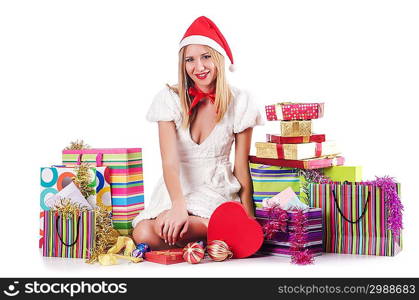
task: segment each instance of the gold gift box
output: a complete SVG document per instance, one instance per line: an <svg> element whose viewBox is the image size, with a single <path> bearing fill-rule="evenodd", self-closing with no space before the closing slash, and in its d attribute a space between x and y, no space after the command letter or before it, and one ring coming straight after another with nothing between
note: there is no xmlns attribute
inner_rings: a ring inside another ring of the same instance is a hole
<svg viewBox="0 0 419 300"><path fill-rule="evenodd" d="M262 158L266 158L279 159L278 155L277 144L275 143L260 142L256 142L255 147L256 145L256 157ZM291 159L296 160L297 158L297 144L283 144L284 158L282 159Z"/></svg>
<svg viewBox="0 0 419 300"><path fill-rule="evenodd" d="M303 120L301 121L281 121L281 136L287 137L306 136L310 136L312 133L312 121L310 120Z"/></svg>
<svg viewBox="0 0 419 300"><path fill-rule="evenodd" d="M256 157L263 158L279 159L298 160L307 159L329 155L336 155L340 153L339 149L334 141L327 141L322 143L289 144L280 144L264 142L256 142ZM320 147L316 147L317 144Z"/></svg>

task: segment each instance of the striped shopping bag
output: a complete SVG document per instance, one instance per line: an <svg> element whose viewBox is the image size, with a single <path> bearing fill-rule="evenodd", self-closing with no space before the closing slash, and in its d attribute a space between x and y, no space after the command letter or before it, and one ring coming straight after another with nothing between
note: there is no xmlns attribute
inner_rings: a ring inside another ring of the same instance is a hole
<svg viewBox="0 0 419 300"><path fill-rule="evenodd" d="M144 207L144 188L143 175L142 152L142 148L109 148L101 149L96 149L68 150L63 150L62 157L63 164L67 166L74 166L84 162L91 164L97 167L106 166L105 177L110 184L111 188L112 206L112 219L114 228L118 230L121 234L129 234L132 230L131 222L139 213Z"/></svg>
<svg viewBox="0 0 419 300"><path fill-rule="evenodd" d="M254 163L250 163L249 166L253 184L253 199L254 203L257 208L262 208L262 200L265 198L270 198L281 192L290 186L297 196L305 198L303 194L299 195L302 191L301 187L304 180L303 176L298 176L295 169L267 165Z"/></svg>
<svg viewBox="0 0 419 300"><path fill-rule="evenodd" d="M393 256L402 250L402 238L401 231L397 233L389 229L389 225L388 220L390 212L388 204L386 200L386 191L376 185L364 182L347 182L343 183L339 182L323 184L310 183L308 186L310 192L309 197L310 206L323 208L323 216L324 246L324 251L331 253L386 256ZM394 184L398 195L400 195L400 183Z"/></svg>
<svg viewBox="0 0 419 300"><path fill-rule="evenodd" d="M95 244L96 220L94 211L81 211L70 214L65 217L55 211L49 210L43 212L44 217L43 222L43 236L41 240L43 244L42 250L43 256L50 257L75 258L81 258L86 259L90 258L91 252Z"/></svg>

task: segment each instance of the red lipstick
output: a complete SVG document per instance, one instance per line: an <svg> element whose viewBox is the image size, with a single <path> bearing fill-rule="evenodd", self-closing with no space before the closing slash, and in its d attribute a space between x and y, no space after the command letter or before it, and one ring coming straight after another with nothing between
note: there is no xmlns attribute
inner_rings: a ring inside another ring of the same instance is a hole
<svg viewBox="0 0 419 300"><path fill-rule="evenodd" d="M209 73L210 72L207 72L203 73L195 74L195 75L198 79L202 80L206 79Z"/></svg>

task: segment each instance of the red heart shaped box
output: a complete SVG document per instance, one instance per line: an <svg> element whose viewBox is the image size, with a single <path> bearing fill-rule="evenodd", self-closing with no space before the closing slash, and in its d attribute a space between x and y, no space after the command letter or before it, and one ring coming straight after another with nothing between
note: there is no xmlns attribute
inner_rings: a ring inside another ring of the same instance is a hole
<svg viewBox="0 0 419 300"><path fill-rule="evenodd" d="M249 218L241 204L237 202L226 202L219 206L213 213L210 218L208 226L207 241L209 242L213 240L221 240L227 243L233 253L233 258L244 258L253 255L262 245L264 238L262 229L260 225L256 220Z"/></svg>

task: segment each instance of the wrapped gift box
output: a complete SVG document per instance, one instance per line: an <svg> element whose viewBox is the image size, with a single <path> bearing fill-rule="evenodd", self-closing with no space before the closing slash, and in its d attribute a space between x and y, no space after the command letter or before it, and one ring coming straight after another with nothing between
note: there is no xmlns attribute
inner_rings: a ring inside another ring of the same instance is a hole
<svg viewBox="0 0 419 300"><path fill-rule="evenodd" d="M255 207L262 207L262 203L263 199L272 197L285 190L290 187L291 187L295 194L301 198L302 194L302 184L304 181L304 177L298 175L294 169L286 168L255 163L250 163L249 167L253 185L253 199Z"/></svg>
<svg viewBox="0 0 419 300"><path fill-rule="evenodd" d="M265 108L267 120L271 121L276 120L306 120L317 119L323 117L324 111L324 103L279 103L272 105L266 105Z"/></svg>
<svg viewBox="0 0 419 300"><path fill-rule="evenodd" d="M309 249L314 256L322 255L323 249L323 233L322 210L319 208L310 208L305 213L307 218L306 229L307 229L306 236L306 244L304 244L302 251L303 250ZM293 215L296 211L287 211L288 217L286 232L279 231L275 233L271 239L265 239L265 240L259 252L265 254L275 255L289 257L294 253L291 250L290 235L293 231ZM256 220L260 223L262 227L269 221L269 212L265 209L256 209Z"/></svg>
<svg viewBox="0 0 419 300"><path fill-rule="evenodd" d="M312 121L310 120L307 120L303 121L282 121L280 122L281 130L281 136L290 137L308 136L312 135Z"/></svg>
<svg viewBox="0 0 419 300"><path fill-rule="evenodd" d="M362 166L333 166L335 167L331 167L323 169L323 174L329 178L333 181L343 181L358 182L362 181Z"/></svg>
<svg viewBox="0 0 419 300"><path fill-rule="evenodd" d="M299 160L320 157L328 155L336 155L340 153L334 141L328 141L321 143L314 143L292 144L286 144L268 143L256 142L256 156L262 158L287 159Z"/></svg>
<svg viewBox="0 0 419 300"><path fill-rule="evenodd" d="M329 158L329 157L316 158L312 159L298 160L272 159L268 158L261 158L254 156L249 156L249 162L254 163L290 168L311 169L328 168L326 167L334 166L343 165L345 161L344 157L340 156L334 157Z"/></svg>
<svg viewBox="0 0 419 300"><path fill-rule="evenodd" d="M145 260L148 261L156 263L168 265L173 264L185 262L183 258L183 249L181 248L177 248L179 249L174 249L158 251L154 251L146 252L145 255Z"/></svg>
<svg viewBox="0 0 419 300"><path fill-rule="evenodd" d="M294 144L307 143L316 142L318 143L325 142L326 139L324 134L315 134L307 136L287 137L286 137L279 135L270 134L266 134L266 142L270 143L287 144Z"/></svg>
<svg viewBox="0 0 419 300"><path fill-rule="evenodd" d="M132 230L132 221L144 207L144 188L143 181L142 152L141 148L98 148L94 149L72 150L63 150L62 157L63 163L67 166L75 166L82 162L86 162L96 166L107 166L109 171L105 174L110 181L112 200L112 214L113 226L122 234L129 234Z"/></svg>

